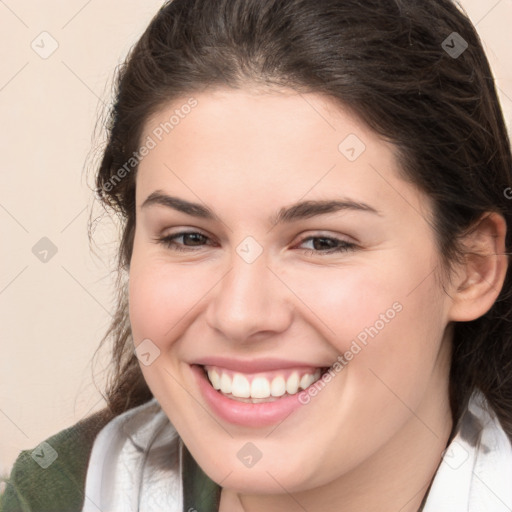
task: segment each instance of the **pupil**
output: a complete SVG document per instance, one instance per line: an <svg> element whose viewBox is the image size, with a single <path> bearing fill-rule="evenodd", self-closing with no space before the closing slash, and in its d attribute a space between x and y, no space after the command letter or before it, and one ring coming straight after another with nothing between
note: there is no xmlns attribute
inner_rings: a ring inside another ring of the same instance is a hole
<svg viewBox="0 0 512 512"><path fill-rule="evenodd" d="M195 233L191 234L187 234L183 237L185 242L190 241L191 243L187 245L198 245L203 242L202 241L203 235Z"/></svg>
<svg viewBox="0 0 512 512"><path fill-rule="evenodd" d="M332 248L334 245L334 241L326 238L319 238L314 240L313 244L316 250L328 249Z"/></svg>

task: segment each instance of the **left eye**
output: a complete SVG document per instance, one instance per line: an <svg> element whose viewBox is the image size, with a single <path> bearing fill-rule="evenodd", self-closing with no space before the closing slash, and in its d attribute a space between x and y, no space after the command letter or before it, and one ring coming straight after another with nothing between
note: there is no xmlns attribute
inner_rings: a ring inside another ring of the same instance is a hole
<svg viewBox="0 0 512 512"><path fill-rule="evenodd" d="M355 249L356 245L343 240L331 237L308 237L302 241L300 245L308 243L313 247L310 249L306 249L307 254L327 254L337 252L343 252Z"/></svg>

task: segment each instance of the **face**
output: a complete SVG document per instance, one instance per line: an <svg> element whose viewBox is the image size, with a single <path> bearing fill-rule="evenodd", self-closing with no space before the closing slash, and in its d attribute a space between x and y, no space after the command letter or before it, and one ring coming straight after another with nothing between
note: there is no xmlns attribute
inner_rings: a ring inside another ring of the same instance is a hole
<svg viewBox="0 0 512 512"><path fill-rule="evenodd" d="M426 196L400 178L393 148L340 106L320 94L301 94L283 89L266 92L217 90L174 102L147 121L142 140L150 149L139 165L136 186L136 229L130 271L129 305L134 344L143 346L146 360L140 365L149 387L199 464L210 477L225 487L250 492L290 492L311 489L375 466L408 443L421 443L447 424L449 345L445 331L450 308L437 277L441 263L428 217L432 208Z"/></svg>

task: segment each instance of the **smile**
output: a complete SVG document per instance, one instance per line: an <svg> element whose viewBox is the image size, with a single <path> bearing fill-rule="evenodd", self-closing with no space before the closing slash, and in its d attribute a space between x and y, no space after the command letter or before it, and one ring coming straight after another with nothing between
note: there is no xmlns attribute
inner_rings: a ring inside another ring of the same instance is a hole
<svg viewBox="0 0 512 512"><path fill-rule="evenodd" d="M295 395L300 391L306 389L320 379L323 372L323 368L292 368L252 374L237 372L216 366L205 366L204 370L213 388L228 398L246 403L256 403L276 401L282 397Z"/></svg>
<svg viewBox="0 0 512 512"><path fill-rule="evenodd" d="M236 359L220 356L210 356L195 361L190 368L206 406L217 418L231 424L251 428L259 428L280 423L295 412L299 414L304 405L300 399L301 393L306 393L322 376L330 368L326 366L313 366L302 361L292 361L288 359Z"/></svg>

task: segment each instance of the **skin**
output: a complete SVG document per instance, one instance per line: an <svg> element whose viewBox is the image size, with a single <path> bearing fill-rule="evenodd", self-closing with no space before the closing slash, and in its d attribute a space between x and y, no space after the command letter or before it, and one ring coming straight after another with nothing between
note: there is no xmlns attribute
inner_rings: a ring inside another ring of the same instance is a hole
<svg viewBox="0 0 512 512"><path fill-rule="evenodd" d="M451 321L474 319L488 311L498 294L507 269L504 256L466 260L442 286L441 261L428 217L432 208L427 196L400 178L393 148L347 111L320 94L301 94L286 89L245 90L210 90L194 96L199 103L139 164L136 187L136 229L130 271L130 317L135 345L148 337L161 352L150 366L140 365L150 388L203 471L223 487L220 512L257 511L358 511L417 510L440 462L453 426L448 399ZM276 427L254 428L235 426L214 416L201 394L188 365L203 356L221 355L241 359L266 357L298 360L329 367L365 328L371 326L397 302L403 307L319 394ZM366 203L380 214L346 209L284 224L274 224L268 219L298 201L343 198ZM504 254L505 223L499 215L487 218L467 245L489 254ZM140 206L155 190L209 207L219 219L203 219L160 205ZM187 100L188 96L159 110L145 125L142 141ZM349 161L337 147L350 134L355 134L367 148L354 162ZM250 235L264 252L250 264L237 254L237 246ZM244 467L236 453L249 441L261 451L263 457L251 468ZM333 238L355 244L354 249L325 255L325 243L314 244L310 237ZM207 238L175 238L181 252L158 242L157 238L185 231L199 232Z"/></svg>

